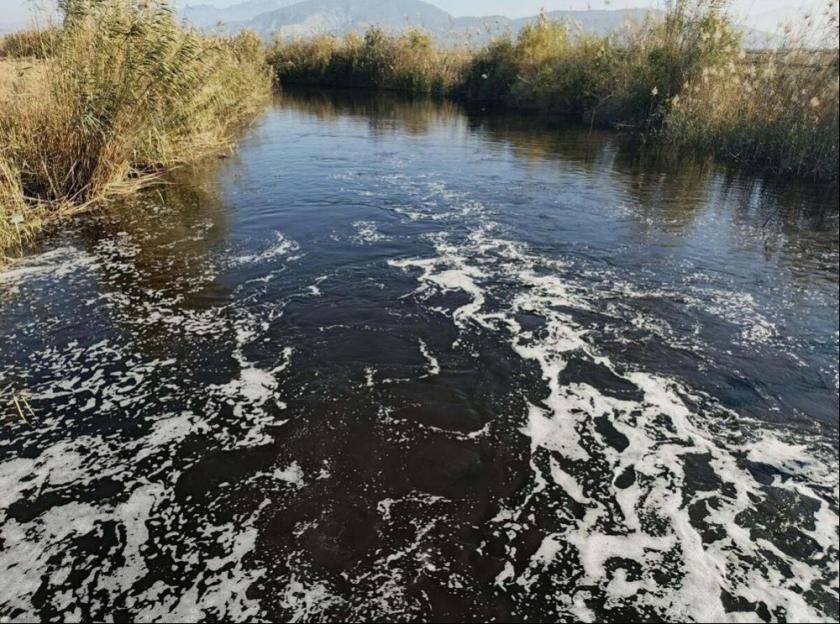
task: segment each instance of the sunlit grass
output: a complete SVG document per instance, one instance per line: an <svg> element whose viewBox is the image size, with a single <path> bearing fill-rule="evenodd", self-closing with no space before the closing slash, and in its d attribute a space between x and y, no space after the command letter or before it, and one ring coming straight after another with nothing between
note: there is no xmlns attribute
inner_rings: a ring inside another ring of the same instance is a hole
<svg viewBox="0 0 840 624"><path fill-rule="evenodd" d="M674 98L666 126L666 134L670 140L713 150L724 157L744 162L769 165L783 172L814 178L836 180L838 176L838 132L839 93L837 48L808 49L802 39L836 45L838 23L837 4L835 0L827 3L823 12L808 17L801 33L788 28L785 46L777 51L748 55L742 52L738 58L717 67L704 67L701 73L693 77Z"/></svg>
<svg viewBox="0 0 840 624"><path fill-rule="evenodd" d="M313 84L346 87L360 87L402 91L418 94L450 94L460 81L468 56L465 51L443 50L435 46L428 35L417 29L411 29L400 35L392 35L374 26L362 37L353 33L341 38L330 35L287 41L277 41L270 49L269 60L280 83Z"/></svg>
<svg viewBox="0 0 840 624"><path fill-rule="evenodd" d="M63 0L59 3L66 16L62 28L55 31L51 52L27 68L23 61L6 62L0 89L0 254L15 250L49 218L86 208L114 194L131 192L156 180L163 172L228 146L239 128L254 117L270 95L271 75L265 60L265 48L256 36L247 32L231 38L205 36L180 27L171 8L163 2L136 3L129 0Z"/></svg>

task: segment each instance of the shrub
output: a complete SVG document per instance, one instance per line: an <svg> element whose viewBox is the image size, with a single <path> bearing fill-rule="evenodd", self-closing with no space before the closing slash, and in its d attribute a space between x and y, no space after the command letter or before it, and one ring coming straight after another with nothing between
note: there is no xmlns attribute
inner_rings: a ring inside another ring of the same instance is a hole
<svg viewBox="0 0 840 624"><path fill-rule="evenodd" d="M517 78L519 70L515 44L509 35L496 39L475 54L468 65L463 82L455 88L455 92L458 96L467 100L482 101L503 101L508 97Z"/></svg>

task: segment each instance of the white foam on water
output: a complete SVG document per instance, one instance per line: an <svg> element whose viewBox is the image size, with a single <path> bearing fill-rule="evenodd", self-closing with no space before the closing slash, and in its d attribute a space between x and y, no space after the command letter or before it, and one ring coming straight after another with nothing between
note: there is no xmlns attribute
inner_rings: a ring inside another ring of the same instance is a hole
<svg viewBox="0 0 840 624"><path fill-rule="evenodd" d="M433 377L439 375L441 371L440 365L437 359L431 354L425 341L418 339L420 350L421 353L426 360L428 365L427 368L427 376Z"/></svg>
<svg viewBox="0 0 840 624"><path fill-rule="evenodd" d="M273 478L282 481L299 488L304 486L305 484L303 471L297 462L294 462L284 469L276 469L272 474Z"/></svg>
<svg viewBox="0 0 840 624"><path fill-rule="evenodd" d="M372 367L366 367L364 371L365 374L364 387L369 388L373 388L375 385L375 376L377 371Z"/></svg>
<svg viewBox="0 0 840 624"><path fill-rule="evenodd" d="M584 494L582 489L576 480L562 469L553 457L550 460L550 472L554 482L558 485L575 501L583 505L591 504L591 500Z"/></svg>
<svg viewBox="0 0 840 624"><path fill-rule="evenodd" d="M61 280L78 271L88 269L96 265L96 257L74 247L62 247L25 258L7 269L0 271L0 285L16 285L33 279L44 278L52 280Z"/></svg>
<svg viewBox="0 0 840 624"><path fill-rule="evenodd" d="M387 240L389 239L379 231L377 223L373 221L357 221L353 223L356 233L351 240L362 245L375 243Z"/></svg>
<svg viewBox="0 0 840 624"><path fill-rule="evenodd" d="M318 581L311 583L304 583L293 575L288 581L284 592L280 600L281 606L287 611L290 622L307 622L321 619L328 610L339 603L333 592L325 583Z"/></svg>
<svg viewBox="0 0 840 624"><path fill-rule="evenodd" d="M149 433L146 437L135 456L135 461L141 461L154 455L159 448L184 440L188 435L199 433L209 433L210 429L208 424L195 415L189 412L185 412L181 414L163 418L155 421Z"/></svg>
<svg viewBox="0 0 840 624"><path fill-rule="evenodd" d="M472 301L456 309L452 316L459 327L463 327L471 320L481 321L477 314L484 304L484 293L477 285L475 280L483 275L479 269L466 266L466 258L451 258L456 268L447 268L443 270L437 270L441 263L438 259L426 260L413 260L389 261L389 265L403 269L417 268L423 272L420 280L425 284L416 292L420 293L430 288L435 288L442 292L463 291L472 297Z"/></svg>
<svg viewBox="0 0 840 624"><path fill-rule="evenodd" d="M241 255L233 259L232 263L235 265L255 265L268 263L283 258L293 260L298 257L294 255L300 250L300 245L295 241L289 238L281 232L276 232L274 241L261 252Z"/></svg>
<svg viewBox="0 0 840 624"><path fill-rule="evenodd" d="M449 234L430 235L434 256L391 261L391 267L419 273L414 297L422 302L444 292L466 296L468 303L433 309L449 316L462 336L491 336L508 344L511 354L539 371L542 392L523 394L524 411L506 413L530 444L529 485L504 501L489 525L505 541L502 568L493 581L496 592L510 593L512 607L527 612L529 601L555 603L557 620L596 621L595 604L605 596L607 608L635 608L655 619L749 621L753 612L726 612L721 591L797 621L829 620L818 595L836 598L838 582L837 452L824 439L747 420L674 378L624 368L599 352L596 334L574 312L600 311L598 296L623 297L619 281L611 292L591 293L568 266L502 237L487 208L438 182L400 177L393 184L413 184L419 200L408 217L418 221L479 220L464 242ZM269 357L262 356L268 319L235 306L223 306L201 313L182 309L179 299L151 291L148 305L117 292L97 295L115 320L135 330L154 327L165 337L186 331L193 335L234 335L236 369L229 380L198 389L204 410L182 408L151 416L144 409L151 394L174 392L182 381L171 373L172 360L139 358L137 350L105 340L91 346L46 347L34 355L53 380L32 390L37 400L61 399L75 416L134 416L139 438L127 440L117 434L85 435L65 433L63 416L45 414L33 432L23 432L35 453L10 452L0 460L0 606L20 620L40 619L31 599L37 593L66 620L84 619L80 603L101 611L120 603L139 621L252 620L266 618L261 603L248 595L269 573L253 562L262 512L273 504L267 500L256 511L232 510L233 521L210 522L216 499L205 509L183 510L173 489L181 474L172 464L182 444L198 434L213 451L251 448L275 441L266 429L277 424L283 375L295 352L281 346ZM365 573L343 579L354 589L350 599L328 579L293 568L278 599L290 621L330 619L338 608L361 619L422 618L428 605L407 590L421 575L447 569L426 545L442 532L451 500L414 493L380 500L376 508L386 528L409 516L397 542L375 550ZM44 255L0 278L0 286L35 283L57 266L66 278L98 269L107 257L110 270L135 275L138 248L127 235L100 242L90 257L66 250ZM592 384L559 382L574 357L596 364L638 391L638 397L619 399ZM763 344L777 339L772 321L762 322L755 302L744 299L718 312L743 329L740 339ZM291 492L331 475L328 469L307 481L301 463L290 457L266 473ZM300 246L281 234L264 252L234 259L233 266L292 259ZM156 557L165 557L178 572L178 582L145 583ZM73 488L107 479L118 485L119 497L83 497ZM29 519L15 511L18 501L37 501L42 494L57 497ZM811 558L790 553L788 537L812 539L817 555ZM429 427L430 432L463 440L493 437L491 425L464 435ZM543 530L539 548L522 565L522 538ZM429 375L440 374L440 363L424 341L417 340ZM669 335L674 330L654 316L636 322L640 329ZM772 470L772 486L763 485L750 473L749 462ZM608 422L627 445L620 452L595 421ZM195 513L208 522L197 530L185 531L181 513ZM99 559L84 552L85 541L110 544L110 551ZM695 462L705 463L716 482L697 485ZM554 517L550 532L537 523L537 511ZM522 315L541 320L538 329L523 329ZM219 416L223 406L231 409L237 429ZM366 368L364 386L374 387L376 370ZM65 588L71 572L82 577L75 590ZM379 405L382 422L390 422L391 407ZM614 482L630 471L635 477L621 488ZM453 591L471 581L449 576ZM120 312L138 304L145 314ZM785 495L790 503L775 504L772 498ZM770 530L773 522L783 524L786 532Z"/></svg>
<svg viewBox="0 0 840 624"><path fill-rule="evenodd" d="M167 472L167 482L153 483L136 474L131 463L124 461L127 454L137 463L152 458L164 460L157 465L167 466L172 451L190 430L191 416L182 415L158 420L148 435L129 442L127 449L121 441L111 441L98 437L82 437L53 444L35 459L18 458L0 463L0 482L3 493L13 493L16 500L24 493L30 496L39 491L59 491L69 485L86 485L94 479L111 478L129 495L121 503L60 501L28 521L11 518L8 504L0 510L0 538L5 546L0 552L0 566L5 581L0 585L0 605L17 614L16 619L39 620L38 612L34 610L29 599L45 582L53 591L47 591L47 601L54 609L71 614L73 605L81 602L100 609L120 599L137 615L137 621L194 621L209 613L240 619L255 616L257 606L244 595L260 572L243 568L243 557L254 548L255 530L248 527L252 521L207 528L228 553L219 559L206 561L196 568L194 587L186 592L159 582L145 592L136 589L149 572L147 547L152 543L149 530L151 520L168 522L166 510L172 506L172 481L179 473ZM117 540L108 559L78 557L77 551L84 539L97 538L113 524ZM74 591L58 591L71 571L88 577ZM187 545L196 536L183 534L180 541Z"/></svg>
<svg viewBox="0 0 840 624"><path fill-rule="evenodd" d="M323 296L320 287L322 283L329 279L329 276L319 276L321 277L316 278L315 283L308 286L307 289L310 295L317 297Z"/></svg>
<svg viewBox="0 0 840 624"><path fill-rule="evenodd" d="M45 592L44 608L58 612L68 621L86 619L78 605L103 614L119 603L139 621L193 621L210 617L240 621L258 617L259 603L246 594L259 580L263 570L248 563L248 556L256 547L256 522L262 510L238 512L229 523L214 524L202 516L201 534L184 527L174 489L182 472L176 467L176 451L191 437L200 435L211 448L226 450L262 445L269 439L264 427L278 424L275 411L283 409L279 378L292 359L292 348L282 348L268 364L251 360L248 349L262 342L273 312L264 319L227 303L200 312L181 306L182 296L171 296L147 286L140 294L117 288L96 292L95 274L104 270L143 284L145 276L137 258L141 249L127 233L98 242L90 254L67 247L27 260L4 278L0 287L40 284L40 280L63 280L80 292L95 294L81 305L101 308L124 333L89 344L46 345L29 356L44 381L27 389L34 405L56 405L56 409L37 409L30 429L21 423L11 440L4 440L0 472L0 611L21 620L39 620L42 612L31 603L33 594ZM148 413L153 400L163 406L194 383L177 376L175 359L149 357L145 347L133 341L148 328L164 337L178 335L235 336L234 358L240 367L229 382L202 387L197 399L203 409ZM174 586L160 579L149 587L146 581L163 556L184 574ZM294 463L274 476L298 488L305 484L299 464ZM262 258L268 260L294 253L298 244L281 238ZM84 428L85 420L103 422L106 435L78 435L76 420ZM231 405L236 419L232 426L219 415L223 404ZM200 290L212 274L203 272L190 286ZM107 545L109 552L93 553L87 543ZM208 550L215 553L211 559L198 560ZM117 491L99 496L97 487ZM31 328L39 329L39 319L32 319ZM70 584L67 580L71 571L78 578ZM164 526L165 537L152 530ZM19 451L14 439L24 441Z"/></svg>
<svg viewBox="0 0 840 624"><path fill-rule="evenodd" d="M625 371L600 353L588 329L563 310L596 311L599 305L564 267L530 252L522 245L494 237L494 228L485 223L462 243L454 243L447 234L431 237L437 255L390 262L394 268L419 271L419 286L411 295L424 302L432 291L461 291L469 296L471 303L445 311L463 334L489 330L509 341L513 353L540 366L547 393L538 404L530 402L520 431L530 438L534 457L548 455L547 472L534 461L532 492L517 505L503 508L496 520L514 544L529 527L530 508L539 500L548 503L554 491L546 479L587 510L583 518L565 517L566 530L546 536L528 568L517 570L514 558L508 559L496 579L496 586L529 590L556 565L568 565L568 548L575 552L586 586L597 586L614 606L628 605L649 610L666 620L733 621L750 617L748 613L728 612L721 599L722 591L803 621L824 621L829 617L819 600L808 600L809 592L827 590L837 597L838 515L822 492L838 493L837 455L823 439L805 436L802 444L784 440L791 433L739 416L677 380L638 371ZM817 542L821 556L815 561L798 560L775 538L756 539L748 515L772 494L750 474L746 461L761 462L792 478L775 477L774 484L816 503L816 513L777 519ZM641 393L642 399L618 400L587 384L559 382L571 358L581 358L603 367ZM755 302L746 296L733 303L720 296L718 313L731 322L751 322L741 335L745 341L763 343L775 336L775 327L755 311ZM712 488L690 494L694 475L686 466L693 457L707 458L711 470L732 492ZM605 418L628 443L619 452L596 428L595 418ZM566 613L585 619L594 619L583 594L568 604ZM538 330L524 331L516 318L526 312L544 321ZM644 571L641 579L630 581L619 562L630 559ZM620 489L612 481L632 469L633 482ZM700 521L690 516L690 505L706 505L706 515ZM665 573L674 583L667 587L653 580L653 572ZM557 587L559 605L578 585ZM578 475L594 470L604 473L600 480L582 480ZM515 294L507 295L493 286L502 280ZM486 309L490 298L504 302L501 309Z"/></svg>
<svg viewBox="0 0 840 624"><path fill-rule="evenodd" d="M222 547L224 554L207 560L190 562L193 569L192 585L186 590L167 587L160 583L150 589L141 606L137 607L139 621L160 621L191 622L200 621L211 617L231 621L243 621L257 618L260 613L259 602L247 597L247 590L259 582L266 573L263 569L246 567L245 557L255 550L258 533L253 525L261 510L268 505L266 501L255 514L244 519L241 524L231 523L215 527L208 527L206 534Z"/></svg>
<svg viewBox="0 0 840 624"><path fill-rule="evenodd" d="M277 377L289 366L293 353L292 347L286 347L280 352L281 360L277 365L270 369L258 367L245 356L245 348L255 342L262 328L253 316L246 315L237 328L234 357L240 364L239 376L222 385L212 386L208 389L233 407L234 415L251 424L248 434L236 443L236 447L243 448L252 447L270 443L272 438L264 429L273 424L281 424L269 413L268 408L271 403L278 409L283 410L287 405L277 397L280 384Z"/></svg>

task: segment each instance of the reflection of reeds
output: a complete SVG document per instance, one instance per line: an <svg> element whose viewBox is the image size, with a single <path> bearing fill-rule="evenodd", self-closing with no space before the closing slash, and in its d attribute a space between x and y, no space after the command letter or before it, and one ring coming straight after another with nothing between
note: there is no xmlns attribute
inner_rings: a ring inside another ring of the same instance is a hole
<svg viewBox="0 0 840 624"><path fill-rule="evenodd" d="M14 248L20 231L11 227L21 214L26 218L24 234L37 230L44 219L78 209L109 195L128 193L157 179L163 171L228 145L236 129L254 116L270 92L270 79L262 44L254 34L244 33L232 38L210 37L183 29L165 2L134 3L130 0L65 0L59 4L65 13L64 24L50 38L37 78L15 79L0 92L0 250Z"/></svg>
<svg viewBox="0 0 840 624"><path fill-rule="evenodd" d="M311 87L286 88L278 97L283 106L316 117L321 120L332 122L343 116L362 117L373 132L380 133L405 132L416 135L424 135L435 125L456 123L461 114L461 109L458 103L446 99L416 98L409 98L393 93L381 93L374 97L365 92L351 89L340 89L324 91Z"/></svg>

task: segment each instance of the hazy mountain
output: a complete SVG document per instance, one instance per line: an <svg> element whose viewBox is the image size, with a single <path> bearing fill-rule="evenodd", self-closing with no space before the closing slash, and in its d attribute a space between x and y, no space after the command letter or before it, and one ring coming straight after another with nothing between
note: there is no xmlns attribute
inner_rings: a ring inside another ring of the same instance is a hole
<svg viewBox="0 0 840 624"><path fill-rule="evenodd" d="M286 37L304 36L324 32L343 34L350 32L362 32L374 24L390 30L402 30L411 25L421 27L435 34L448 29L454 18L444 11L426 2L419 0L304 0L257 16L249 21L229 25L230 29L251 28L266 38L275 35Z"/></svg>
<svg viewBox="0 0 840 624"><path fill-rule="evenodd" d="M412 25L427 31L440 42L446 44L462 42L468 38L473 43L484 41L492 35L508 32L516 34L527 24L536 20L537 16L513 19L502 16L456 18L440 8L420 0L250 0L242 4L223 9L206 6L190 7L182 12L186 20L200 27L213 27L220 23L225 30L233 32L246 28L253 30L266 39L278 36L285 38L303 37L321 33L346 34L350 32L362 33L373 24L388 30L401 31ZM622 27L629 20L640 22L650 13L661 15L661 11L645 9L554 11L547 13L550 17L580 24L584 32L605 35ZM769 35L745 28L747 43L753 46L766 46Z"/></svg>
<svg viewBox="0 0 840 624"><path fill-rule="evenodd" d="M182 17L191 24L202 28L213 27L219 24L225 25L250 20L261 14L267 13L299 2L299 0L249 0L240 4L222 8L209 5L187 5L181 12Z"/></svg>
<svg viewBox="0 0 840 624"><path fill-rule="evenodd" d="M629 21L636 22L642 22L649 14L660 15L662 11L651 9L623 9L619 10L561 10L546 12L549 18L563 21L570 24L580 24L582 31L589 34L606 35L619 29ZM458 18L453 21L457 30L466 29L473 32L479 32L489 30L494 33L509 31L517 34L524 26L537 20L537 16L516 19L494 16L495 17Z"/></svg>
<svg viewBox="0 0 840 624"><path fill-rule="evenodd" d="M363 32L370 26L375 24L389 30L402 30L409 26L416 26L428 31L438 39L447 41L463 37L467 34L480 38L486 37L488 33L517 32L527 23L537 17L514 19L501 16L456 18L436 6L421 0L305 0L238 21L232 20L226 23L226 28L233 31L245 28L254 30L266 38L278 35L282 37L295 37L327 32L341 35L350 32ZM574 11L555 11L548 14L554 18L579 21L586 32L605 34L622 26L627 19L642 20L649 11L645 9ZM249 4L272 0L253 0Z"/></svg>

